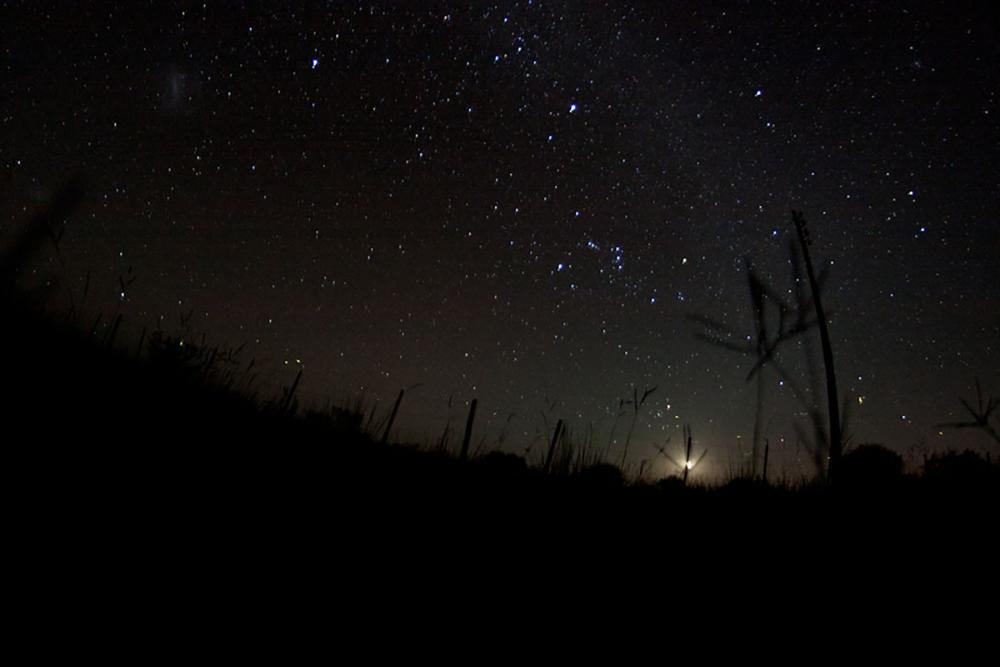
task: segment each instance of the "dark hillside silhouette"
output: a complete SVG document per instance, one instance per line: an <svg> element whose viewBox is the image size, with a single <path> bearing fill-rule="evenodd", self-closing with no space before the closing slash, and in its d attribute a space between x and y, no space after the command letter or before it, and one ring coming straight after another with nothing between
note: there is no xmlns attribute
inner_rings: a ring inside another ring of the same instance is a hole
<svg viewBox="0 0 1000 667"><path fill-rule="evenodd" d="M94 539L116 539L155 526L219 541L231 531L279 530L306 533L333 521L342 535L350 526L405 525L409 531L430 524L461 526L466 530L498 525L620 530L626 524L642 535L669 516L682 516L693 525L741 527L748 512L773 527L769 540L791 535L789 526L815 528L834 512L853 512L855 522L869 522L882 501L908 502L912 519L945 506L952 490L973 478L981 497L997 498L996 466L969 453L953 459L930 459L923 478L903 485L898 456L882 447L860 447L844 459L842 489L744 480L714 490L686 478L700 461L687 428L679 479L652 483L626 480L621 468L576 450L564 420L558 421L539 467L529 466L522 457L497 451L472 456L468 444L475 411L470 410L460 457L440 449L428 451L389 442L392 416L379 431L366 430L362 406L302 411L296 401L296 388L301 374L274 398L256 396L253 387L254 362L242 359L239 349L218 348L160 331L142 335L139 345L123 345L40 310L16 288L17 273L71 215L80 190L68 189L34 220L3 258L5 325L0 331L4 369L0 403L7 428L6 459L16 493L28 503L25 516L40 516ZM634 393L630 406L635 414L655 388ZM457 528L444 534L457 539Z"/></svg>

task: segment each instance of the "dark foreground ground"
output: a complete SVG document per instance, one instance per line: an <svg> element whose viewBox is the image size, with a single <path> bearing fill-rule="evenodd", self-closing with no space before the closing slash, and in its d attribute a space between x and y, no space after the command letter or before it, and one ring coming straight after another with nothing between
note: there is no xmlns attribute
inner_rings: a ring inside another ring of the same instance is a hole
<svg viewBox="0 0 1000 667"><path fill-rule="evenodd" d="M904 476L875 460L861 461L840 485L770 486L742 479L718 488L686 488L675 482L627 485L614 467L598 466L573 475L547 474L510 455L495 453L462 462L450 454L376 442L365 434L348 409L318 414L298 410L291 392L271 398L246 396L244 371L224 351L207 349L154 331L127 352L115 343L112 326L98 336L66 318L42 315L31 299L12 288L17 256L0 261L6 288L0 299L0 412L3 422L3 474L8 581L25 592L18 607L22 618L98 619L145 637L151 612L183 617L209 635L217 624L285 609L306 625L321 622L332 609L381 622L389 614L421 615L435 600L457 591L475 605L523 605L512 591L528 590L537 595L594 597L604 587L670 600L680 590L736 591L749 583L764 591L780 586L821 597L837 594L836 579L855 579L850 590L876 597L956 582L996 582L995 527L1000 489L996 465L967 454L938 459L919 476Z"/></svg>
<svg viewBox="0 0 1000 667"><path fill-rule="evenodd" d="M826 613L840 614L830 600L881 619L885 604L907 607L909 600L950 599L933 617L993 600L985 587L996 585L997 469L992 465L959 457L921 477L859 473L851 484L787 488L741 480L719 488L686 488L676 483L629 485L609 466L573 475L548 475L509 455L493 454L464 462L451 455L373 441L342 413L302 414L287 396L261 401L216 387L203 363L211 354L183 352L178 340L153 336L145 354L122 353L106 343L9 300L0 332L7 599L17 618L7 629L29 639L37 655L81 654L189 656L212 644L220 657L245 652L288 659L307 637L359 638L356 632L383 633L458 617L460 626L504 628L502 634L569 622L577 612L590 620L572 623L565 638L578 644L594 625L643 608L617 599L641 600L647 621L693 614L705 604L720 627L736 627L774 607L815 627L807 605L824 604Z"/></svg>
<svg viewBox="0 0 1000 667"><path fill-rule="evenodd" d="M92 521L141 529L156 521L187 521L191 528L217 533L238 525L269 525L285 531L324 519L324 532L332 536L342 529L397 522L411 527L424 523L475 530L477 525L498 522L512 528L538 526L550 531L577 525L591 531L626 529L635 537L652 536L683 541L688 533L716 525L747 532L833 531L839 526L920 526L927 531L996 512L999 486L997 466L971 454L934 459L922 476L906 476L874 456L847 469L842 485L771 486L742 479L717 488L684 487L673 479L654 484L627 484L612 466L596 466L574 475L546 474L513 455L494 453L464 462L447 453L379 443L364 434L350 412L302 413L290 395L262 401L241 394L219 360L222 354L158 334L149 336L141 354L117 350L107 341L39 315L18 303L9 303L1 340L4 361L2 399L8 481L19 489L17 505L21 512L87 513Z"/></svg>

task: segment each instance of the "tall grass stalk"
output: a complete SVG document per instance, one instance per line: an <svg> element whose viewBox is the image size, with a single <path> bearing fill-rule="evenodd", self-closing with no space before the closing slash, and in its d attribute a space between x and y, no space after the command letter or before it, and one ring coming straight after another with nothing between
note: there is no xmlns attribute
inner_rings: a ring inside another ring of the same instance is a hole
<svg viewBox="0 0 1000 667"><path fill-rule="evenodd" d="M806 267L820 334L826 379L827 399L830 438L828 478L832 484L835 480L842 453L842 437L839 402L833 356L826 318L821 300L820 287L813 266L809 249L812 243L805 219L801 212L793 211L792 215L798 236Z"/></svg>
<svg viewBox="0 0 1000 667"><path fill-rule="evenodd" d="M398 412L400 404L404 395L405 390L401 389L398 395L390 414L381 438L381 443L384 444L386 443Z"/></svg>
<svg viewBox="0 0 1000 667"><path fill-rule="evenodd" d="M464 433L463 440L459 456L460 460L466 460L468 457L469 447L472 433L473 425L477 407L477 399L472 399Z"/></svg>

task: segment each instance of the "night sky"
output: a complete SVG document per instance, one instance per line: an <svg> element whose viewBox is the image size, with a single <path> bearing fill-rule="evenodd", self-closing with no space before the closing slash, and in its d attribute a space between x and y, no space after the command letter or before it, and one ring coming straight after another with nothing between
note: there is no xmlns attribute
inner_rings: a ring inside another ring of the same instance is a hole
<svg viewBox="0 0 1000 667"><path fill-rule="evenodd" d="M984 433L938 429L934 424L964 418L958 397L974 398L973 378L1000 393L1000 24L989 3L769 2L519 2L145 3L4 3L0 12L0 230L4 243L69 177L83 177L87 195L59 246L65 269L51 256L38 261L34 276L80 296L89 271L88 313L123 311L130 335L150 325L246 348L266 369L267 387L289 383L303 366L302 402L362 396L386 411L400 388L408 388L398 420L400 438L434 442L448 421L459 429L470 399L479 398L477 439L537 458L545 427L565 418L576 438L605 446L620 399L655 385L634 433L631 466L646 458L657 476L671 471L652 446L692 425L696 449L709 448L702 476L725 475L751 441L756 384L745 380L753 360L700 341L691 314L713 317L743 336L753 333L744 258L781 293L792 289L790 208L804 211L812 235L814 260L831 270L824 294L841 392L849 394L851 442L882 442L908 459L950 447L990 448ZM813 471L792 427L806 410L771 368L766 369L766 431L778 469L792 476ZM791 376L806 385L806 351L820 358L816 331L778 353ZM612 459L620 453L628 419L619 421ZM130 267L136 280L122 292Z"/></svg>

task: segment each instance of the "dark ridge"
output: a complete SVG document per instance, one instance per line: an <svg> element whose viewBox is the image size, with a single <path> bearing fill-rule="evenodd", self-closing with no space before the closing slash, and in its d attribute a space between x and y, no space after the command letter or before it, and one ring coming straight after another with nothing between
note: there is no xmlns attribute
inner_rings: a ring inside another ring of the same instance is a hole
<svg viewBox="0 0 1000 667"><path fill-rule="evenodd" d="M557 426L544 467L532 468L520 456L499 452L457 457L442 450L428 451L370 436L360 407L340 406L324 411L299 410L293 384L276 397L261 399L252 392L252 364L241 361L237 350L214 348L157 331L142 337L141 347L114 345L113 334L99 335L41 312L13 288L13 278L44 230L68 215L73 199L60 199L29 228L29 236L4 258L6 324L0 329L3 360L2 407L7 429L5 466L17 504L17 519L33 530L72 534L82 540L162 539L163 534L218 543L266 534L338 543L362 532L454 540L463 535L531 532L551 541L556 535L611 536L681 545L697 537L729 540L741 535L775 544L809 535L828 537L870 529L884 536L885 526L903 532L912 526L953 531L957 518L970 520L998 504L998 466L970 452L931 458L921 477L903 475L899 456L881 446L862 445L844 457L838 486L772 484L739 478L719 488L708 488L673 477L654 483L628 483L617 466L595 460L572 474L570 466L552 463L574 455L560 440Z"/></svg>

